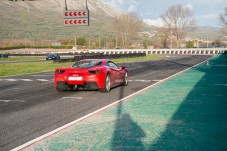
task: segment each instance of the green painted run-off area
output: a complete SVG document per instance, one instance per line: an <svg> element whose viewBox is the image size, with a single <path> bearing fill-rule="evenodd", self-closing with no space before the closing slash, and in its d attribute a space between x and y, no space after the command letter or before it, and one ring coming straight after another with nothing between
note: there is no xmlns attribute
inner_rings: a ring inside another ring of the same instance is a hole
<svg viewBox="0 0 227 151"><path fill-rule="evenodd" d="M209 65L204 63L181 74L120 104L93 116L51 137L33 145L25 150L34 150L38 151L45 150L55 151L60 150L95 150L99 151L110 150L114 150L118 151L125 150L141 151L145 150L184 151L182 150L205 151L221 151L227 150L227 55L219 55L209 61ZM124 87L120 87L119 100L124 92Z"/></svg>

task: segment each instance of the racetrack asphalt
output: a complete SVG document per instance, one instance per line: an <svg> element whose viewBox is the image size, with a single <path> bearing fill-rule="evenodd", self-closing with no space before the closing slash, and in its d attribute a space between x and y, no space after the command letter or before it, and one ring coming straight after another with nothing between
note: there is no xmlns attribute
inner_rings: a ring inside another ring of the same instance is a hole
<svg viewBox="0 0 227 151"><path fill-rule="evenodd" d="M171 56L161 60L132 63L125 63L124 65L129 68L130 84L126 87L117 87L112 89L110 93L100 93L97 91L69 91L61 93L57 92L53 87L53 72L48 72L0 78L1 85L0 86L0 119L1 123L0 128L1 129L0 136L0 150L8 150L18 146L55 129L103 107L108 105L122 98L127 96L176 73L203 61L211 57L212 56ZM130 118L127 116L123 116L126 120ZM122 93L122 88L124 88L124 93ZM95 131L95 126L93 130Z"/></svg>
<svg viewBox="0 0 227 151"><path fill-rule="evenodd" d="M64 130L23 149L24 150L66 150L70 151L79 150L108 150L117 151L122 150L145 151L147 150L152 151L161 150L165 151L170 150L175 151L184 150L189 151L193 150L200 151L208 150L217 151L225 151L227 147L227 113L227 81L226 77L227 73L227 55L222 55L214 58L209 61L188 70L149 89L134 97L119 103L115 106L79 122ZM124 87L121 87L120 93L124 93Z"/></svg>

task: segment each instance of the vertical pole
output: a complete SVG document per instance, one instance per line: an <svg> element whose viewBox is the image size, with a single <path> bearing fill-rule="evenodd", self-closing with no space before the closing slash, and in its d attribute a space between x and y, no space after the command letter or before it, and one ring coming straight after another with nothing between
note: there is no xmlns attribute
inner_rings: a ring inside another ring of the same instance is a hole
<svg viewBox="0 0 227 151"><path fill-rule="evenodd" d="M27 38L26 36L24 40L26 41L24 41L25 43L25 49L27 46Z"/></svg>
<svg viewBox="0 0 227 151"><path fill-rule="evenodd" d="M117 42L117 33L116 36L116 49L118 47Z"/></svg>
<svg viewBox="0 0 227 151"><path fill-rule="evenodd" d="M67 5L66 0L65 1L65 10L69 10L67 8Z"/></svg>
<svg viewBox="0 0 227 151"><path fill-rule="evenodd" d="M90 50L90 45L91 39L89 34L89 42L88 47Z"/></svg>
<svg viewBox="0 0 227 151"><path fill-rule="evenodd" d="M172 48L172 31L170 31L171 35L170 34L171 44L171 50Z"/></svg>
<svg viewBox="0 0 227 151"><path fill-rule="evenodd" d="M88 27L89 25L89 21L90 23L89 16L88 4L87 0L86 1L86 9L88 13Z"/></svg>
<svg viewBox="0 0 227 151"><path fill-rule="evenodd" d="M77 37L75 35L75 47L77 50Z"/></svg>
<svg viewBox="0 0 227 151"><path fill-rule="evenodd" d="M88 10L88 7L87 0L86 1L86 10Z"/></svg>
<svg viewBox="0 0 227 151"><path fill-rule="evenodd" d="M106 37L106 50L108 47L107 36Z"/></svg>
<svg viewBox="0 0 227 151"><path fill-rule="evenodd" d="M100 35L99 38L99 50L101 48L101 44Z"/></svg>

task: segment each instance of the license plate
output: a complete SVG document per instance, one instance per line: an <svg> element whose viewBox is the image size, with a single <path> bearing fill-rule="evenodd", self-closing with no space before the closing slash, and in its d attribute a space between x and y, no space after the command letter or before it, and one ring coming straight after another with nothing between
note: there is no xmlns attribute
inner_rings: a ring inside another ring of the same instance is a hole
<svg viewBox="0 0 227 151"><path fill-rule="evenodd" d="M82 81L83 79L83 77L68 77L68 80L71 81Z"/></svg>

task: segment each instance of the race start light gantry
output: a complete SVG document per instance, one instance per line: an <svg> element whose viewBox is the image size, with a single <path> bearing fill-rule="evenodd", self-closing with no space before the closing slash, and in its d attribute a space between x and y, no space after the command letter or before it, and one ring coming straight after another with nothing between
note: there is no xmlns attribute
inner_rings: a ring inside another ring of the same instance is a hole
<svg viewBox="0 0 227 151"><path fill-rule="evenodd" d="M77 18L75 19L64 19L64 25L67 26L78 25L85 26L89 25L89 23L88 18Z"/></svg>
<svg viewBox="0 0 227 151"><path fill-rule="evenodd" d="M88 26L89 24L89 10L64 10L64 25L67 26L74 26L72 25L78 26L82 25L83 26Z"/></svg>
<svg viewBox="0 0 227 151"><path fill-rule="evenodd" d="M89 11L87 10L68 10L64 11L64 18L76 18L85 17L89 17Z"/></svg>

